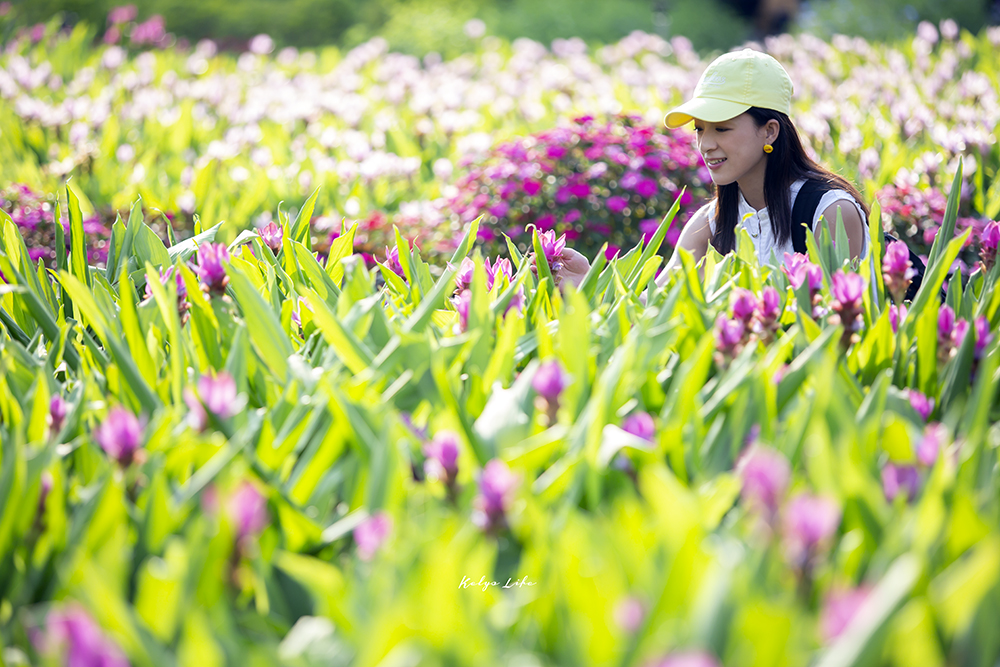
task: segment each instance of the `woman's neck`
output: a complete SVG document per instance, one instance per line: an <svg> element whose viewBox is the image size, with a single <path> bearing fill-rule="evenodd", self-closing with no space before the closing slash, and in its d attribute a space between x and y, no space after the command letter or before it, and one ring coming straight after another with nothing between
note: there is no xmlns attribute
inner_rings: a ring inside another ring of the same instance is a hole
<svg viewBox="0 0 1000 667"><path fill-rule="evenodd" d="M737 182L741 193L749 205L758 211L766 207L766 200L764 194L764 177L766 169L766 158L760 161L754 168L750 170Z"/></svg>

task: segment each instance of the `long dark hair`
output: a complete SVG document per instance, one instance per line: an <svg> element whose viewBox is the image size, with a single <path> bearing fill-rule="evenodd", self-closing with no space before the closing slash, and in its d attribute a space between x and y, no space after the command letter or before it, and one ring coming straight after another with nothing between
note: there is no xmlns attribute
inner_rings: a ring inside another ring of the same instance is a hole
<svg viewBox="0 0 1000 667"><path fill-rule="evenodd" d="M780 243L785 243L791 239L792 228L790 186L797 179L809 179L821 181L848 192L859 202L867 218L869 210L857 189L845 179L820 166L805 153L795 126L786 114L773 110L751 107L747 112L758 127L762 127L770 120L777 120L780 130L768 159L764 180L764 197L774 237ZM737 182L721 186L716 186L715 231L711 244L723 255L735 249L735 231L738 220L739 188Z"/></svg>

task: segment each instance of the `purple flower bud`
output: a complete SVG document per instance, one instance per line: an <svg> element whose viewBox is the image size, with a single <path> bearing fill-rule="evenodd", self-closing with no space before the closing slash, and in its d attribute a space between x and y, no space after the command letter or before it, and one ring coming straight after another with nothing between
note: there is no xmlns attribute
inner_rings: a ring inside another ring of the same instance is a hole
<svg viewBox="0 0 1000 667"><path fill-rule="evenodd" d="M282 248L283 236L283 228L274 222L270 222L265 226L256 230L264 244L268 246L276 255Z"/></svg>
<svg viewBox="0 0 1000 667"><path fill-rule="evenodd" d="M914 410L919 414L924 421L927 421L935 406L935 402L933 398L929 398L920 392L911 389L909 392L909 401Z"/></svg>
<svg viewBox="0 0 1000 667"><path fill-rule="evenodd" d="M471 302L472 294L471 290L466 289L456 296L451 299L452 303L459 315L459 332L463 332L467 331Z"/></svg>
<svg viewBox="0 0 1000 667"><path fill-rule="evenodd" d="M253 538L260 534L269 521L266 498L261 494L253 483L244 481L239 488L228 500L227 507L229 515L235 526L237 535L237 541L242 541L246 538Z"/></svg>
<svg viewBox="0 0 1000 667"><path fill-rule="evenodd" d="M628 633L634 633L639 630L645 617L646 612L643 604L638 598L632 597L627 597L619 601L620 602L614 607L613 616L616 624Z"/></svg>
<svg viewBox="0 0 1000 667"><path fill-rule="evenodd" d="M832 275L832 285L831 289L834 300L839 304L840 309L857 309L860 305L864 291L865 283L863 277L855 273L846 273L842 270L839 270ZM837 304L833 307L837 310Z"/></svg>
<svg viewBox="0 0 1000 667"><path fill-rule="evenodd" d="M956 317L952 308L943 304L940 308L938 318L938 326L939 340L951 341L954 332L956 321Z"/></svg>
<svg viewBox="0 0 1000 667"><path fill-rule="evenodd" d="M862 587L851 590L843 590L831 592L826 598L820 621L821 633L826 644L831 643L845 631L870 594L870 589Z"/></svg>
<svg viewBox="0 0 1000 667"><path fill-rule="evenodd" d="M941 450L947 443L950 439L950 432L943 424L936 422L927 425L924 430L924 434L917 446L916 453L918 461L923 465L928 467L933 466L937 459Z"/></svg>
<svg viewBox="0 0 1000 667"><path fill-rule="evenodd" d="M565 248L566 242L566 238L565 234L557 238L555 232L550 230L539 234L539 239L546 261L551 265L561 254Z"/></svg>
<svg viewBox="0 0 1000 667"><path fill-rule="evenodd" d="M198 432L202 432L207 428L208 422L208 417L202 402L191 388L187 386L183 393L183 399L188 408L188 411L185 417L185 422Z"/></svg>
<svg viewBox="0 0 1000 667"><path fill-rule="evenodd" d="M423 447L423 451L427 459L425 463L425 472L429 478L436 479L449 483L453 483L458 473L457 462L459 451L458 436L452 431L443 431L435 435L434 439Z"/></svg>
<svg viewBox="0 0 1000 667"><path fill-rule="evenodd" d="M179 300L183 299L187 297L186 285L180 272L175 270L175 266L170 266L164 271L159 271L159 279L162 285L166 286L173 277L177 290L177 296ZM145 289L145 298L149 299L153 298L152 290L147 282Z"/></svg>
<svg viewBox="0 0 1000 667"><path fill-rule="evenodd" d="M836 502L829 498L802 493L792 498L784 511L783 529L785 538L786 554L793 563L805 566L822 544L834 534L840 524L841 511Z"/></svg>
<svg viewBox="0 0 1000 667"><path fill-rule="evenodd" d="M198 260L197 272L204 289L210 293L219 295L223 294L228 283L228 277L225 272L224 263L229 263L230 255L224 244L206 243L198 248L197 256Z"/></svg>
<svg viewBox="0 0 1000 667"><path fill-rule="evenodd" d="M883 490L888 501L892 502L900 492L905 492L908 501L912 501L918 492L919 486L919 474L915 466L887 463L882 471Z"/></svg>
<svg viewBox="0 0 1000 667"><path fill-rule="evenodd" d="M54 394L50 401L50 419L51 431L56 435L61 429L67 414L67 404L60 394Z"/></svg>
<svg viewBox="0 0 1000 667"><path fill-rule="evenodd" d="M715 331L717 348L723 353L731 357L737 353L739 347L742 343L744 334L746 329L744 323L738 319L729 319L724 314L720 314L716 321Z"/></svg>
<svg viewBox="0 0 1000 667"><path fill-rule="evenodd" d="M744 502L759 510L764 510L770 515L776 513L787 488L791 472L789 462L783 454L775 450L758 445L753 445L743 455L737 465L737 470L743 482L741 494Z"/></svg>
<svg viewBox="0 0 1000 667"><path fill-rule="evenodd" d="M74 606L50 612L46 618L44 633L37 633L32 638L32 642L40 653L72 667L128 667L129 663L120 650L101 630L81 607Z"/></svg>
<svg viewBox="0 0 1000 667"><path fill-rule="evenodd" d="M485 267L487 275L487 289L492 291L495 280L502 275L506 276L509 283L513 280L513 269L510 260L505 258L501 259L496 259L492 266L488 257L485 261Z"/></svg>
<svg viewBox="0 0 1000 667"><path fill-rule="evenodd" d="M720 667L720 664L716 658L707 652L701 651L685 651L672 653L658 663L652 663L657 667Z"/></svg>
<svg viewBox="0 0 1000 667"><path fill-rule="evenodd" d="M820 290L823 286L823 272L821 266L814 264L809 264L806 269L810 293L814 293Z"/></svg>
<svg viewBox="0 0 1000 667"><path fill-rule="evenodd" d="M399 250L397 246L390 249L387 245L386 248L384 265L405 281L407 279L404 271L399 259Z"/></svg>
<svg viewBox="0 0 1000 667"><path fill-rule="evenodd" d="M357 526L354 530L354 539L357 546L358 556L365 561L370 561L380 549L392 531L392 519L388 513L380 510Z"/></svg>
<svg viewBox="0 0 1000 667"><path fill-rule="evenodd" d="M893 333L897 333L899 322L906 318L908 310L906 306L901 303L898 307L894 304L889 306L889 318Z"/></svg>
<svg viewBox="0 0 1000 667"><path fill-rule="evenodd" d="M788 278L790 283L795 290L799 289L805 281L807 276L807 269L810 264L807 255L796 253L791 254L786 252L784 255L784 261L782 266L782 270Z"/></svg>
<svg viewBox="0 0 1000 667"><path fill-rule="evenodd" d="M493 459L487 463L483 470L479 483L479 493L474 501L475 511L473 519L478 526L486 530L495 530L502 525L511 500L513 491L518 482L518 478L501 459Z"/></svg>
<svg viewBox="0 0 1000 667"><path fill-rule="evenodd" d="M903 241L894 241L888 245L883 262L883 277L886 288L897 302L901 301L917 271L912 266L909 256L909 249Z"/></svg>
<svg viewBox="0 0 1000 667"><path fill-rule="evenodd" d="M198 382L198 394L207 409L221 419L227 419L235 414L235 404L237 396L237 391L235 380L227 372L221 372L217 376L203 375Z"/></svg>
<svg viewBox="0 0 1000 667"><path fill-rule="evenodd" d="M650 441L655 437L655 425L653 417L649 414L642 411L631 413L624 421L622 427L624 431L642 439Z"/></svg>
<svg viewBox="0 0 1000 667"><path fill-rule="evenodd" d="M969 321L960 318L955 324L954 330L952 334L952 344L957 347L961 346L969 329Z"/></svg>
<svg viewBox="0 0 1000 667"><path fill-rule="evenodd" d="M121 406L112 409L105 420L94 432L95 439L101 448L125 469L136 459L142 444L142 427L138 419L130 412Z"/></svg>
<svg viewBox="0 0 1000 667"><path fill-rule="evenodd" d="M976 341L975 344L975 358L980 360L986 348L993 341L993 336L990 330L989 320L985 316L981 316L975 320Z"/></svg>
<svg viewBox="0 0 1000 667"><path fill-rule="evenodd" d="M1000 221L991 221L986 226L982 233L980 241L980 255L985 270L988 271L992 268L996 260L998 245L1000 242Z"/></svg>
<svg viewBox="0 0 1000 667"><path fill-rule="evenodd" d="M470 288L474 273L475 262L470 258L467 257L463 259L460 267L455 275L455 282L458 290L463 291Z"/></svg>
<svg viewBox="0 0 1000 667"><path fill-rule="evenodd" d="M776 321L781 314L782 301L780 292L772 286L766 286L762 292L759 305L759 311L761 319L765 322L771 322Z"/></svg>
<svg viewBox="0 0 1000 667"><path fill-rule="evenodd" d="M37 509L37 515L39 518L43 516L45 511L47 498L53 488L54 482L53 476L49 470L44 470L40 477L40 492Z"/></svg>
<svg viewBox="0 0 1000 667"><path fill-rule="evenodd" d="M568 383L568 378L561 365L557 360L551 360L541 364L534 375L532 385L536 393L550 402L556 402Z"/></svg>
<svg viewBox="0 0 1000 667"><path fill-rule="evenodd" d="M732 294L732 305L733 317L741 321L745 326L749 325L757 310L757 299L753 292L742 288L736 288Z"/></svg>

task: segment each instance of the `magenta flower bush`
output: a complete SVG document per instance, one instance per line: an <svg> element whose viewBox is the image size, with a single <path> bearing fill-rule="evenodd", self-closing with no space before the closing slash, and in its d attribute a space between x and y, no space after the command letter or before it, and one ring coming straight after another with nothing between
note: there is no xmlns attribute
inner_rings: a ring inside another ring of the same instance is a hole
<svg viewBox="0 0 1000 667"><path fill-rule="evenodd" d="M463 223L485 214L485 223L479 230L480 239L492 253L503 248L502 234L509 236L523 252L530 246L530 227L562 236L576 249L592 257L605 241L609 244L608 254L635 244L642 237L649 239L683 187L688 188L681 199L681 209L667 236L667 246L675 244L682 226L708 194L707 184L711 181L689 134L664 131L633 116L617 116L605 121L585 115L566 125L497 145L482 159L466 165L467 171L456 180L457 192L444 207Z"/></svg>

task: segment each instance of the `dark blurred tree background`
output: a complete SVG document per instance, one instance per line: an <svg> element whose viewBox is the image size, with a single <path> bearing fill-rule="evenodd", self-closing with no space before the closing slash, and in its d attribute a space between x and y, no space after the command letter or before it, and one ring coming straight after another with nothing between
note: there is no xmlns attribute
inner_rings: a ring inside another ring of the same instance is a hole
<svg viewBox="0 0 1000 667"><path fill-rule="evenodd" d="M365 0L131 0L13 0L19 23L28 24L49 20L60 12L69 24L81 20L103 27L109 10L117 5L136 4L140 21L156 13L163 16L169 31L192 42L207 37L236 46L259 33L269 34L279 46L312 47L322 45L353 46L379 34L386 38L393 49L420 55L435 51L447 56L466 50L470 40L463 26L474 17L485 22L488 33L506 38L527 37L549 44L555 38L579 37L591 43L612 43L634 30L688 37L699 51L722 50L778 30L805 30L823 38L839 32L874 39L888 39L909 34L920 20L938 21L952 17L963 27L976 32L987 22L996 21L997 0L777 0Z"/></svg>

